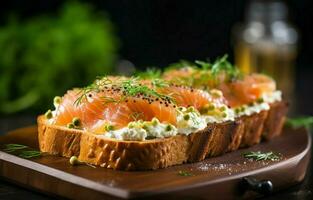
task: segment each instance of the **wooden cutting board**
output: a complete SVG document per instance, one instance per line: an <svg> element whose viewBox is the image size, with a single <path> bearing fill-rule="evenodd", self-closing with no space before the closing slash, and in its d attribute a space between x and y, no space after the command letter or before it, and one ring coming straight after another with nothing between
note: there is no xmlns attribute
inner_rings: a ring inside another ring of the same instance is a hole
<svg viewBox="0 0 313 200"><path fill-rule="evenodd" d="M272 183L274 191L282 189L301 182L305 176L310 156L311 138L307 130L303 129L294 130L290 129L285 129L282 136L249 148L243 149L197 163L181 165L153 171L142 171L134 172L116 171L99 167L95 168L85 165L71 166L67 158L45 155L39 158L25 159L0 151L0 175L5 178L20 185L49 194L76 199L123 199L136 198L159 199L193 199L226 198L230 199L245 198L270 192ZM16 130L0 137L0 145L12 143L23 144L38 150L37 137L37 128L33 126ZM282 155L280 161L253 161L245 158L241 155L245 152L258 151L273 151ZM259 180L268 180L262 182Z"/></svg>

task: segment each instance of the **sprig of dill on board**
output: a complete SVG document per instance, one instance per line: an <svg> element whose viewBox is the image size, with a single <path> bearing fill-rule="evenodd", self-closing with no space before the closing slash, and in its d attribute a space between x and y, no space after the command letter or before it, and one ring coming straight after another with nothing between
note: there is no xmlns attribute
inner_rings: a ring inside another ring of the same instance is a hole
<svg viewBox="0 0 313 200"><path fill-rule="evenodd" d="M180 170L178 173L179 176L185 176L183 177L192 176L194 175L190 172L186 171L184 171Z"/></svg>
<svg viewBox="0 0 313 200"><path fill-rule="evenodd" d="M3 149L4 151L9 153L10 152L14 152L14 151L28 148L27 146L19 144L6 144L4 149Z"/></svg>
<svg viewBox="0 0 313 200"><path fill-rule="evenodd" d="M41 152L33 150L28 150L30 151L23 151L19 154L17 155L20 157L27 159L41 156L42 154Z"/></svg>
<svg viewBox="0 0 313 200"><path fill-rule="evenodd" d="M31 148L25 145L17 144L5 144L4 147L3 151L7 152L8 153L13 153L20 157L25 158L27 159L41 156L43 154L39 151L34 150L30 150L31 149ZM25 149L30 149L28 150Z"/></svg>
<svg viewBox="0 0 313 200"><path fill-rule="evenodd" d="M243 154L244 157L250 159L252 159L257 161L264 160L268 160L275 161L279 160L281 156L276 154L273 152L272 151L268 152L254 151L256 152L252 151L251 152L247 152Z"/></svg>

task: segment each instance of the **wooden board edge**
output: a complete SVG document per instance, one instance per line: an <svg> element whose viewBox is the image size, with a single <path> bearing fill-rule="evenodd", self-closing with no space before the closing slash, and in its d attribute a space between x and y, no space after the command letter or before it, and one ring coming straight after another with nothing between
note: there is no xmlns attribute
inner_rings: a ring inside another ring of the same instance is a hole
<svg viewBox="0 0 313 200"><path fill-rule="evenodd" d="M209 187L215 184L219 184L228 181L240 180L245 177L259 176L259 174L264 174L269 172L273 170L278 170L285 166L291 162L294 163L293 167L295 168L301 162L303 162L304 168L304 170L302 174L298 177L292 177L296 180L295 184L299 183L304 180L304 179L310 159L312 144L312 137L308 129L305 130L308 142L306 148L299 154L286 160L281 161L265 168L258 169L250 172L246 172L241 174L236 174L221 178L217 180L213 180L192 185L178 187L174 189L165 190L157 191L147 191L143 192L139 191L130 191L129 193L129 197L132 198L144 197L148 197L156 195L160 195L164 194L177 192L189 190L202 187Z"/></svg>
<svg viewBox="0 0 313 200"><path fill-rule="evenodd" d="M258 174L265 173L274 169L278 169L284 165L291 161L297 164L302 161L310 155L310 151L312 143L310 134L307 130L305 131L307 138L308 142L306 148L299 154L286 160L282 161L271 166L266 169L260 169L238 175L233 175L229 177L225 177L219 180L214 180L188 186L176 187L178 188L167 190L149 191L145 192L135 191L130 191L108 187L101 184L96 184L100 187L93 187L94 185L85 184L88 189L101 193L101 195L109 195L114 196L111 198L124 198L126 199L142 197L150 197L154 195L161 195L167 193L183 192L188 190L206 187L208 187L214 184L217 184L227 180L230 181L234 181L243 177L248 176L257 176ZM38 163L35 163L30 160L26 160L10 154L4 152L0 152L0 170L2 168L4 161L6 164L22 166L18 164L22 161L27 163L27 168L36 172L41 173L47 174L47 175L60 180L68 181L72 184L78 186L85 187L85 185L80 183L87 183L88 181L94 184L94 182L87 179L81 178L53 168L42 165ZM297 183L301 182L304 178L307 168L308 162L308 158L306 161L304 175L297 177L296 182ZM63 179L59 177L60 173L73 176L75 179ZM38 169L37 166L38 164L41 170L41 171L34 170L34 168ZM104 193L104 190L108 191L108 189L114 189L110 192ZM51 172L50 169L55 170L52 174L46 172ZM2 176L3 170L1 170L1 174Z"/></svg>
<svg viewBox="0 0 313 200"><path fill-rule="evenodd" d="M110 187L97 183L94 182L87 179L70 174L57 169L52 168L41 164L12 155L2 151L0 151L0 175L6 177L4 174L7 173L2 170L3 166L3 165L20 166L32 171L40 173L45 174L56 179L71 183L71 184L86 188L106 194L114 196L121 198L130 198L130 193L126 190L119 189ZM24 163L24 165L23 166L18 163ZM103 193L104 190L107 193ZM18 180L13 180L16 181Z"/></svg>

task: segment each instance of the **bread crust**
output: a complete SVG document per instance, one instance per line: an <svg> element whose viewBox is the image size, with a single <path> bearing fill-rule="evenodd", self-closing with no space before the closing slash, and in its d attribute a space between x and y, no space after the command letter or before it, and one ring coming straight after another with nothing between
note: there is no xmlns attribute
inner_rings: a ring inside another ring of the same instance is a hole
<svg viewBox="0 0 313 200"><path fill-rule="evenodd" d="M281 132L287 110L287 104L283 101L272 104L270 110L248 116L237 118L236 120L217 124L216 123L210 124L203 130L187 135L178 135L167 138L142 141L123 141L105 138L98 135L75 129L70 129L63 127L48 124L46 118L42 115L38 117L38 136L40 151L52 154L66 157L77 156L80 161L96 165L107 168L111 168L119 170L147 170L163 168L188 162L196 162L201 161L208 157L217 156L227 152L236 150L240 147L250 146L259 143L263 137L268 140L279 135Z"/></svg>

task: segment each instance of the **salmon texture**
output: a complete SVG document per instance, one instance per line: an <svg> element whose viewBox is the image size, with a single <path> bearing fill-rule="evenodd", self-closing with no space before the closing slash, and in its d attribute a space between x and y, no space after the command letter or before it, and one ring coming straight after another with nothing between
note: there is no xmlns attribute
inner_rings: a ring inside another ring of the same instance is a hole
<svg viewBox="0 0 313 200"><path fill-rule="evenodd" d="M113 126L116 128L122 128L128 125L129 122L139 120L150 121L155 117L161 122L169 123L175 125L177 113L176 110L176 105L172 102L170 98L164 95L160 95L153 90L136 82L136 85L132 85L128 88L133 90L137 93L128 94L122 85L114 85L114 81L111 83L103 87L97 87L93 90L87 92L82 89L76 89L68 91L63 97L59 105L56 110L55 116L53 120L53 124L62 126L67 125L75 118L79 118L83 127L87 130L94 132L104 132L107 125ZM139 92L142 88L150 93Z"/></svg>

